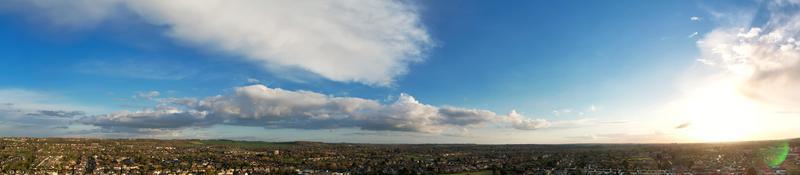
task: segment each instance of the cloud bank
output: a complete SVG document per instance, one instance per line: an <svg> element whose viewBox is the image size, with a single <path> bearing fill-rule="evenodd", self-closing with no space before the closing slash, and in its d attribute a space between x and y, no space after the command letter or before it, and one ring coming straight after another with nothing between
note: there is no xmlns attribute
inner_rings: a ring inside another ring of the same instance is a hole
<svg viewBox="0 0 800 175"><path fill-rule="evenodd" d="M514 111L506 117L487 110L462 108L448 106L440 107L421 103L411 96L402 93L394 103L384 104L374 100L351 97L338 97L307 91L294 91L268 87L259 84L236 88L230 94L207 97L202 99L182 98L161 98L161 104L155 107L139 111L124 111L108 114L89 116L79 119L80 123L96 126L111 132L145 132L209 127L218 124L272 128L318 129L356 128L361 130L418 132L425 133L440 133L451 130L458 131L490 125L504 125L509 122L513 128L525 130L539 129L549 127L549 122L543 119L528 119Z"/></svg>
<svg viewBox="0 0 800 175"><path fill-rule="evenodd" d="M283 71L299 69L311 72L331 80L343 82L357 82L372 85L386 86L391 84L397 76L406 74L408 64L421 61L426 49L433 45L429 35L421 23L418 10L412 3L399 1L371 1L353 0L331 1L319 0L233 1L212 0L194 1L185 0L169 1L148 0L134 1L117 1L83 0L71 2L33 0L35 1L18 1L4 5L2 9L25 9L16 11L41 18L45 18L57 25L82 27L96 25L108 20L124 21L126 17L141 17L151 24L164 27L166 35L177 40L200 48L221 51L241 58L272 71ZM119 15L125 11L135 15Z"/></svg>

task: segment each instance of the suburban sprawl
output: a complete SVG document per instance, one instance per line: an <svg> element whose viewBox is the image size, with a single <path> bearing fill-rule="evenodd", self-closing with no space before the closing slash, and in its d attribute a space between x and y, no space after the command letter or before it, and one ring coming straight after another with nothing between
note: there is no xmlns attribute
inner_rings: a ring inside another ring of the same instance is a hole
<svg viewBox="0 0 800 175"><path fill-rule="evenodd" d="M573 144L551 145L486 145L464 144L362 144L306 142L273 142L216 140L102 139L72 138L30 138L14 137L0 139L0 173L5 174L800 174L800 161L798 157L800 139L786 140L722 143L672 144Z"/></svg>

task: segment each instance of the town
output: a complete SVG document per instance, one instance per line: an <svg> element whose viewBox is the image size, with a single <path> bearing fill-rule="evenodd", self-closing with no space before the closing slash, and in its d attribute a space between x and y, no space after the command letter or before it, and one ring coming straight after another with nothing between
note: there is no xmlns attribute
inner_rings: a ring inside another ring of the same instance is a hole
<svg viewBox="0 0 800 175"><path fill-rule="evenodd" d="M463 144L361 144L306 142L273 142L216 140L102 139L76 138L43 138L9 137L0 139L0 173L5 174L771 174L800 174L800 161L798 157L800 139L725 143L663 144L575 144L553 145L485 145Z"/></svg>

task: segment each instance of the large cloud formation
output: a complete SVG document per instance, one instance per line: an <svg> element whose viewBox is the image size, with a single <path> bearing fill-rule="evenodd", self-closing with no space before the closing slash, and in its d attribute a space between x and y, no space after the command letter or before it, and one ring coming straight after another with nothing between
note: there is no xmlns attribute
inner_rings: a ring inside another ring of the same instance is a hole
<svg viewBox="0 0 800 175"><path fill-rule="evenodd" d="M800 100L800 91L796 91L800 84L800 13L793 10L786 10L800 7L798 2L786 1L767 2L767 19L764 25L723 27L715 29L697 43L703 55L700 61L706 64L724 69L729 74L737 78L742 82L739 90L748 96L757 99L773 104L784 106L796 106Z"/></svg>
<svg viewBox="0 0 800 175"><path fill-rule="evenodd" d="M508 116L499 115L491 111L453 107L439 107L421 103L408 94L401 94L394 103L384 104L374 100L350 97L336 97L308 91L294 91L267 87L263 85L252 85L237 88L230 94L214 96L201 99L171 98L161 99L162 104L156 107L139 111L124 111L110 114L90 116L80 119L81 123L97 126L108 131L125 132L141 132L182 129L196 127L206 127L218 124L246 126L256 126L269 128L321 129L354 128L379 131L400 131L430 133L439 133L451 129L459 131L466 128L481 127L485 125L511 122L514 128L529 130L549 127L548 121L541 119L527 119L515 112Z"/></svg>
<svg viewBox="0 0 800 175"><path fill-rule="evenodd" d="M363 83L373 85L390 85L396 76L404 74L409 63L421 61L424 51L432 45L432 41L420 21L417 8L409 2L389 1L339 0L335 1L317 0L228 1L220 0L205 0L199 1L183 0L165 1L153 0L119 1L84 0L74 1L21 1L0 6L33 14L41 18L47 18L59 25L84 27L98 24L105 20L129 20L124 17L140 16L150 23L164 27L168 36L201 48L221 51L242 57L272 71L285 71L299 68L335 81ZM130 12L135 15L119 15L120 12Z"/></svg>

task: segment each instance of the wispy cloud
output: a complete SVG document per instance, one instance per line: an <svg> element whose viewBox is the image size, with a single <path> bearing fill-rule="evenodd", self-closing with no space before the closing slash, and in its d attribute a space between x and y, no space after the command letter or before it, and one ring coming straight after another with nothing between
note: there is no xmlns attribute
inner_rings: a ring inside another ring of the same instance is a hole
<svg viewBox="0 0 800 175"><path fill-rule="evenodd" d="M554 116L571 115L572 115L574 111L572 109L568 109L569 108L565 109L560 109L554 110L551 112Z"/></svg>
<svg viewBox="0 0 800 175"><path fill-rule="evenodd" d="M588 111L591 112L596 112L602 108L593 104L588 107L587 108Z"/></svg>
<svg viewBox="0 0 800 175"><path fill-rule="evenodd" d="M160 92L156 91L150 91L146 92L137 92L134 96L133 98L136 99L141 99L152 100L155 98L159 97L161 94Z"/></svg>
<svg viewBox="0 0 800 175"><path fill-rule="evenodd" d="M688 38L692 38L696 37L699 33L698 32L694 32L688 36Z"/></svg>
<svg viewBox="0 0 800 175"><path fill-rule="evenodd" d="M583 108L579 108L575 109L571 108L566 108L556 109L550 112L554 116L567 116L582 117L588 114L597 112L603 109L604 108L598 105L592 104L587 107Z"/></svg>
<svg viewBox="0 0 800 175"><path fill-rule="evenodd" d="M509 113L508 116L509 119L513 128L521 130L534 130L546 128L550 127L552 124L548 121L544 119L532 119L523 117L522 115L518 113L514 110Z"/></svg>
<svg viewBox="0 0 800 175"><path fill-rule="evenodd" d="M262 82L260 80L253 78L247 78L246 81L251 84L261 84Z"/></svg>
<svg viewBox="0 0 800 175"><path fill-rule="evenodd" d="M39 110L34 112L28 113L25 115L34 116L46 116L64 118L71 118L79 116L83 116L87 114L86 113L82 111L75 111L55 110Z"/></svg>

